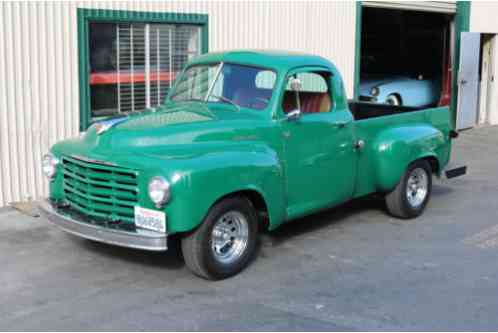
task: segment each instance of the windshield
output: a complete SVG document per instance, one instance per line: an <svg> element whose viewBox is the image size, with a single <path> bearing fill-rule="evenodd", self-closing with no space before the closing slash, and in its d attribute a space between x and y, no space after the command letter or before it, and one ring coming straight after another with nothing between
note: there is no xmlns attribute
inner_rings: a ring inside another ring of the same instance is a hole
<svg viewBox="0 0 498 333"><path fill-rule="evenodd" d="M271 98L276 80L276 75L274 71L263 68L241 65L225 63L211 64L195 65L188 68L178 81L170 97L174 101L188 101L192 100L221 103L232 104L238 108L241 107L259 110L266 108Z"/></svg>

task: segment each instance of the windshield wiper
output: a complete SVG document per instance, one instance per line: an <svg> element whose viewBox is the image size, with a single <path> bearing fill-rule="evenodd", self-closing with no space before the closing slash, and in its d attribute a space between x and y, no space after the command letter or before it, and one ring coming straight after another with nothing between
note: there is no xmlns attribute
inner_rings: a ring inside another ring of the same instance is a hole
<svg viewBox="0 0 498 333"><path fill-rule="evenodd" d="M215 95L211 94L210 97L213 97L224 102L231 104L236 107L237 111L240 111L240 106L237 104L232 100L228 98L223 96Z"/></svg>
<svg viewBox="0 0 498 333"><path fill-rule="evenodd" d="M204 100L199 98L187 98L189 99L179 100L181 102L204 102Z"/></svg>

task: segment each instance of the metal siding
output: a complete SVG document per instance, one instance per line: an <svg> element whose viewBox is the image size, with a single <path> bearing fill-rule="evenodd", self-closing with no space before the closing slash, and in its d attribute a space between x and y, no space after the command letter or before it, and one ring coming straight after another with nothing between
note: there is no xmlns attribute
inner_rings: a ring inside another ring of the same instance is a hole
<svg viewBox="0 0 498 333"><path fill-rule="evenodd" d="M470 32L493 33L498 33L498 22L497 18L498 8L498 2L494 1L487 2L471 2L470 19Z"/></svg>
<svg viewBox="0 0 498 333"><path fill-rule="evenodd" d="M9 202L41 197L47 193L48 184L40 172L41 156L57 141L79 135L79 107L77 15L77 8L92 8L160 12L200 13L209 15L209 51L238 48L262 48L287 49L315 53L333 60L343 74L348 95L352 97L354 78L355 30L355 3L318 1L314 2L301 1L277 2L256 1L252 2L224 1L137 1L129 2L82 1L78 2L1 2L0 7L0 207Z"/></svg>
<svg viewBox="0 0 498 333"><path fill-rule="evenodd" d="M1 10L0 15L0 91L0 207L8 198L12 198L11 183L10 179L9 150L9 146L8 119L6 110L8 109L7 98L6 65L6 48L1 46L6 44L5 36L6 32L5 24L6 18L6 4L1 2L0 7Z"/></svg>

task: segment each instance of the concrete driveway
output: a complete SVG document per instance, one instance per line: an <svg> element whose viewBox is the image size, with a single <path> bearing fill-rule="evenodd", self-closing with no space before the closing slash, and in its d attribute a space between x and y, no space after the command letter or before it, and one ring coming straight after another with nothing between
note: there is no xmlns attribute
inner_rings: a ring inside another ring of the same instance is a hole
<svg viewBox="0 0 498 333"><path fill-rule="evenodd" d="M117 248L75 238L54 228L41 218L28 217L10 209L0 209L0 330L498 330L498 126L464 132L454 143L454 158L468 163L469 175L446 182L436 181L432 199L425 214L416 220L402 221L387 216L378 200L361 200L296 221L263 238L258 257L242 274L224 281L210 282L195 277L186 269L175 248L165 255Z"/></svg>

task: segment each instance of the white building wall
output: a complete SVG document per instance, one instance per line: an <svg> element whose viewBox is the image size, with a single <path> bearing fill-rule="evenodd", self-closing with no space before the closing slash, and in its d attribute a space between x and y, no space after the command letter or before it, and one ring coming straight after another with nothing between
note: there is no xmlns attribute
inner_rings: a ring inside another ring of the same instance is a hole
<svg viewBox="0 0 498 333"><path fill-rule="evenodd" d="M492 1L480 2L474 1L471 3L470 14L470 32L493 33L498 33L498 21L497 17L498 13L498 1Z"/></svg>
<svg viewBox="0 0 498 333"><path fill-rule="evenodd" d="M77 8L93 8L147 11L204 13L209 15L209 51L238 48L264 48L296 50L318 54L333 60L343 74L348 95L352 97L354 72L356 6L354 2L316 2L298 1L276 2L196 1L175 2L171 1L96 2L22 2L0 2L0 207L9 202L41 197L47 193L47 183L40 172L41 156L56 142L65 138L77 136L79 131L79 105Z"/></svg>
<svg viewBox="0 0 498 333"><path fill-rule="evenodd" d="M473 32L494 34L492 43L493 45L492 49L490 66L491 70L490 74L495 78L498 78L498 21L497 17L498 13L498 1L489 1L487 2L472 2L470 10L470 25L469 30ZM498 125L498 83L496 79L485 83L481 82L481 84L487 84L487 93L485 99L481 99L479 103L486 103L487 108L482 108L482 111L486 111L486 113L480 115L480 123L488 123L492 125Z"/></svg>

